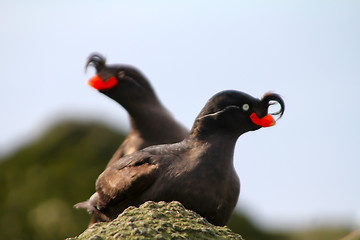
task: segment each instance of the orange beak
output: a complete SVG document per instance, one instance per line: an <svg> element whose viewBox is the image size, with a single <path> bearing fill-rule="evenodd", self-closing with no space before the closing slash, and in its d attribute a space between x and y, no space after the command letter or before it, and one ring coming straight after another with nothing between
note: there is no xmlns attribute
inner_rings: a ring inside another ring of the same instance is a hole
<svg viewBox="0 0 360 240"><path fill-rule="evenodd" d="M257 113L252 113L250 116L250 118L253 123L262 127L270 127L276 124L276 122L273 117L269 114L260 119L256 114Z"/></svg>
<svg viewBox="0 0 360 240"><path fill-rule="evenodd" d="M88 84L92 87L98 90L105 90L110 89L116 85L117 83L116 77L110 77L107 81L103 81L98 75L95 75L95 76L89 79Z"/></svg>

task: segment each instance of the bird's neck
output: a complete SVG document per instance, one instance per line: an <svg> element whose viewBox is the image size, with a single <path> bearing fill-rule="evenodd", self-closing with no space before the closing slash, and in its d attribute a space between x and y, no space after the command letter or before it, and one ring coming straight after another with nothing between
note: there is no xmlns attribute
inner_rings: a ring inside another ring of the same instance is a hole
<svg viewBox="0 0 360 240"><path fill-rule="evenodd" d="M145 102L140 102L135 106L130 106L126 108L129 114L130 122L130 131L132 134L136 134L140 137L149 141L154 141L155 143L159 141L158 139L170 138L175 135L180 135L179 139L174 139L173 142L181 141L185 136L186 130L179 125L174 119L168 111L163 107L161 103L157 101ZM180 137L182 134L184 136Z"/></svg>
<svg viewBox="0 0 360 240"><path fill-rule="evenodd" d="M187 141L192 147L192 151L199 155L199 159L203 159L207 160L203 164L210 166L216 170L217 168L221 171L225 169L234 169L233 162L233 158L237 137L225 134L221 135L222 134L211 134L204 136L190 134L190 135Z"/></svg>

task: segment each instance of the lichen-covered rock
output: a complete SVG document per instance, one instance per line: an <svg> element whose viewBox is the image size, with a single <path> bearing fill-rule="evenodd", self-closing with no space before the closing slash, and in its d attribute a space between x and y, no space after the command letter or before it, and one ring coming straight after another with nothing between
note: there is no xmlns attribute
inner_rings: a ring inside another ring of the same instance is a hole
<svg viewBox="0 0 360 240"><path fill-rule="evenodd" d="M242 240L241 236L233 232L226 227L221 227L212 225L204 218L192 211L185 209L180 203L175 201L170 203L162 202L155 203L150 201L143 204L138 208L134 207L129 207L112 222L98 223L93 225L77 237L67 239L70 240L89 240L132 239L140 240L147 239L161 240L174 239L200 239L204 240L211 239L233 239Z"/></svg>

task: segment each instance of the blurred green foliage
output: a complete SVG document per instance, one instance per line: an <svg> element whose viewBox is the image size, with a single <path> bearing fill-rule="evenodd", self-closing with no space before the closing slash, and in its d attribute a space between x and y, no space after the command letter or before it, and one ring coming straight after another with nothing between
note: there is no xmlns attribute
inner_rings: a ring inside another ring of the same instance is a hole
<svg viewBox="0 0 360 240"><path fill-rule="evenodd" d="M235 212L230 220L227 225L233 231L242 235L243 238L247 240L339 240L348 234L351 230L350 228L342 227L314 227L314 229L308 229L292 231L288 231L278 232L272 231L270 232L260 228L250 221L252 220L243 213ZM358 236L360 240L360 233Z"/></svg>
<svg viewBox="0 0 360 240"><path fill-rule="evenodd" d="M231 230L237 233L241 234L242 237L247 240L286 240L290 239L285 235L280 233L273 233L267 232L263 230L258 227L244 214L235 211L227 225Z"/></svg>
<svg viewBox="0 0 360 240"><path fill-rule="evenodd" d="M86 211L73 209L73 205L88 198L94 192L96 178L103 170L112 155L124 139L124 134L99 123L88 123L72 121L64 121L55 125L34 141L10 155L0 159L0 239L39 240L63 239L67 237L78 235L86 229L90 218ZM316 240L327 239L325 240L335 239L334 234L339 237L346 235L346 230L340 230L335 233L326 230L289 234L281 234L267 233L258 228L246 217L238 212L234 214L228 225L233 231L239 233L247 240L286 240L309 239ZM333 238L328 238L329 234L333 234Z"/></svg>
<svg viewBox="0 0 360 240"><path fill-rule="evenodd" d="M341 239L347 235L350 231L350 229L340 227L328 228L330 227L326 227L322 228L317 228L309 230L300 231L293 233L289 234L291 240L308 240L306 239L313 240L337 240ZM360 239L359 235L357 239Z"/></svg>
<svg viewBox="0 0 360 240"><path fill-rule="evenodd" d="M74 209L73 204L85 200L94 192L96 178L103 170L107 162L123 140L124 135L98 123L83 123L67 121L56 125L35 141L12 154L0 160L0 239L61 239L78 234L86 229L90 216L84 211Z"/></svg>

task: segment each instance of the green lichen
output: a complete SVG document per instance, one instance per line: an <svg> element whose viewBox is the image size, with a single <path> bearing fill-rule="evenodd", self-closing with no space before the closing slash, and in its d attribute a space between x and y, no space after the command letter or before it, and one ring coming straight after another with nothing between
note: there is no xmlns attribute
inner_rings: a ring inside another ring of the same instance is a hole
<svg viewBox="0 0 360 240"><path fill-rule="evenodd" d="M217 239L221 240L232 239L242 240L241 236L233 232L226 227L215 226L210 223L199 215L192 211L185 209L180 203L175 201L170 203L162 202L155 203L150 201L143 204L138 208L134 207L129 207L112 222L100 223L95 224L78 236L74 238L70 238L67 240L99 240L122 239L143 240L148 239L161 240L174 239L178 240L185 239L200 239L204 240Z"/></svg>

